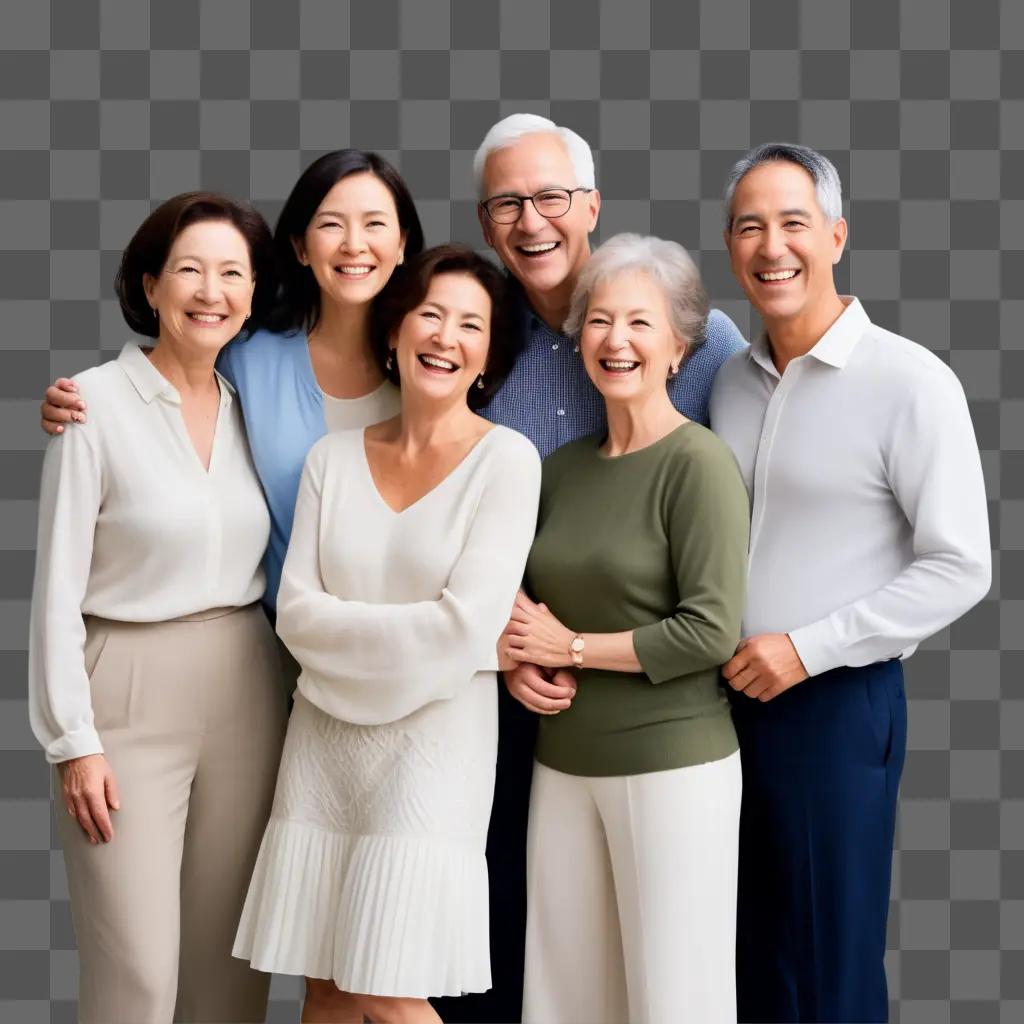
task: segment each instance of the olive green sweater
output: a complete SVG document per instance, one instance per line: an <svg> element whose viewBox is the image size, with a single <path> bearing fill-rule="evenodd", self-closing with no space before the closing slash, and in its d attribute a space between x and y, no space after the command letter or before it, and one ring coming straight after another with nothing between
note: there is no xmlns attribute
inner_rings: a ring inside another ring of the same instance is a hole
<svg viewBox="0 0 1024 1024"><path fill-rule="evenodd" d="M538 529L527 566L527 589L575 633L609 633L633 629L633 646L644 673L623 673L585 667L578 674L578 691L569 710L541 718L536 755L540 762L559 771L585 776L619 776L671 769L721 759L738 748L718 670L733 654L739 639L747 560L749 509L747 494L731 451L706 428L690 421L645 449L612 458L600 454L598 436L587 437L558 449L544 461Z"/></svg>

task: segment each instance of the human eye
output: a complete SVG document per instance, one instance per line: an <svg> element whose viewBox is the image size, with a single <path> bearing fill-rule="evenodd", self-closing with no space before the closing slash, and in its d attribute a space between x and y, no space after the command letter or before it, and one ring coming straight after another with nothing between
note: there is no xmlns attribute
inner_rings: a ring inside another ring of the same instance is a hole
<svg viewBox="0 0 1024 1024"><path fill-rule="evenodd" d="M631 321L631 325L638 325L649 328L651 325L649 321L645 319L637 317Z"/></svg>
<svg viewBox="0 0 1024 1024"><path fill-rule="evenodd" d="M437 312L433 310L429 309L425 309L420 311L420 316L426 319L430 319L439 320L440 318Z"/></svg>
<svg viewBox="0 0 1024 1024"><path fill-rule="evenodd" d="M495 211L507 211L519 208L522 202L517 198L513 197L501 197L491 201L491 208Z"/></svg>
<svg viewBox="0 0 1024 1024"><path fill-rule="evenodd" d="M199 273L199 267L189 264L184 264L179 267L177 271L180 274Z"/></svg>
<svg viewBox="0 0 1024 1024"><path fill-rule="evenodd" d="M594 314L587 319L587 324L592 325L601 326L608 325L609 321L604 315Z"/></svg>
<svg viewBox="0 0 1024 1024"><path fill-rule="evenodd" d="M480 325L475 322L470 321L463 323L462 328L478 332L482 329Z"/></svg>
<svg viewBox="0 0 1024 1024"><path fill-rule="evenodd" d="M565 192L562 190L548 190L537 194L535 197L536 201L546 205L557 205L565 202Z"/></svg>
<svg viewBox="0 0 1024 1024"><path fill-rule="evenodd" d="M751 224L747 224L740 228L738 233L741 235L749 235L754 233L759 230L758 226Z"/></svg>

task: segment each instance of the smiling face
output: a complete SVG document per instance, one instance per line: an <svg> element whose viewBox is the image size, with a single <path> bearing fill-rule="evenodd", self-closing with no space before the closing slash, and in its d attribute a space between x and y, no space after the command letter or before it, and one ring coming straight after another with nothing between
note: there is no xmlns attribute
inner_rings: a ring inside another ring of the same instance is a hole
<svg viewBox="0 0 1024 1024"><path fill-rule="evenodd" d="M324 197L311 219L302 238L293 240L296 256L303 265L309 266L321 290L322 299L341 305L363 305L370 302L382 289L403 257L405 239L401 230L394 198L385 183L371 173L356 173L340 179Z"/></svg>
<svg viewBox="0 0 1024 1024"><path fill-rule="evenodd" d="M590 295L580 337L580 349L588 375L607 402L641 403L653 395L658 388L664 394L668 377L679 365L685 353L685 343L672 330L668 303L662 287L641 271L627 271L601 281Z"/></svg>
<svg viewBox="0 0 1024 1024"><path fill-rule="evenodd" d="M816 311L836 301L833 267L841 257L847 234L846 222L842 218L831 223L818 204L814 182L808 171L789 161L779 160L760 164L747 173L736 186L731 206L732 225L724 234L733 272L754 307L769 325L814 315Z"/></svg>
<svg viewBox="0 0 1024 1024"><path fill-rule="evenodd" d="M494 223L482 209L478 211L485 240L496 252L504 265L520 282L528 294L545 294L571 288L579 271L590 255L589 235L596 225L600 202L599 193L595 191L574 193L569 211L559 218L547 219L537 212L532 203L525 202L519 220L512 224ZM505 194L532 195L546 188L574 189L579 185L568 151L556 135L547 132L526 135L512 144L492 152L487 158L483 172L484 198Z"/></svg>
<svg viewBox="0 0 1024 1024"><path fill-rule="evenodd" d="M174 240L159 276L144 275L143 284L147 299L159 317L161 341L167 340L216 352L239 333L251 308L255 282L248 245L243 235L227 221L200 221L185 228Z"/></svg>
<svg viewBox="0 0 1024 1024"><path fill-rule="evenodd" d="M432 278L424 300L403 317L391 345L399 372L403 396L447 404L453 401L464 401L469 389L485 369L489 346L492 305L489 294L472 275L464 273L439 273Z"/></svg>

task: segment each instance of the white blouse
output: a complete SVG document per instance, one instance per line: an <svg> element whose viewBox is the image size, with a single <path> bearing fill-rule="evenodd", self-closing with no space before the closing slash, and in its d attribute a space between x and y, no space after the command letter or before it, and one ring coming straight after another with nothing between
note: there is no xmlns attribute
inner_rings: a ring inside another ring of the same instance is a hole
<svg viewBox="0 0 1024 1024"><path fill-rule="evenodd" d="M308 455L301 480L292 533L278 596L277 631L301 666L298 689L306 699L335 718L364 726L394 722L433 701L450 699L478 674L497 670L496 641L507 623L534 535L540 484L540 459L532 444L519 433L496 425L439 485L398 514L380 496L367 463L362 430L331 433L316 443Z"/></svg>
<svg viewBox="0 0 1024 1024"><path fill-rule="evenodd" d="M218 375L221 398L208 472L202 465L185 427L178 394L135 342L128 342L117 359L75 377L88 408L88 422L68 428L50 441L43 464L36 566L31 613L29 664L30 720L51 764L103 750L93 722L88 675L84 664L85 614L132 622L159 622L217 607L243 606L261 598L265 583L261 562L269 534L269 516L247 445L240 410L226 381Z"/></svg>

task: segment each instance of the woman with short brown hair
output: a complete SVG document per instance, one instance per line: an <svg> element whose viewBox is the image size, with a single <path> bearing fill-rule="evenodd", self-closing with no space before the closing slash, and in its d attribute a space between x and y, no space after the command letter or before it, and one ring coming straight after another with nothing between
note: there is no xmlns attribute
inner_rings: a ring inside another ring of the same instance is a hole
<svg viewBox="0 0 1024 1024"><path fill-rule="evenodd" d="M306 1020L437 1022L427 997L483 991L490 987L486 845L497 749L497 642L521 578L534 527L541 466L536 450L522 434L486 422L475 410L490 388L498 386L513 361L519 338L510 330L504 278L494 266L463 246L440 246L399 269L377 311L376 352L385 374L400 386L400 415L365 429L334 432L315 444L306 460L279 594L277 630L301 667L272 813L239 928L236 952L261 970L308 976Z"/></svg>
<svg viewBox="0 0 1024 1024"><path fill-rule="evenodd" d="M44 462L30 640L30 712L32 727L54 769L54 788L66 813L57 814L80 958L79 1018L83 1023L185 1020L263 1021L268 981L231 958L231 941L270 804L286 716L273 634L259 604L266 581L261 565L270 520L231 387L213 369L218 353L275 294L270 232L255 209L217 194L196 192L171 198L148 216L124 251L116 285L126 323L157 342L152 349L127 341L117 359L78 375L77 386L93 407L89 420L51 440Z"/></svg>

